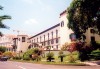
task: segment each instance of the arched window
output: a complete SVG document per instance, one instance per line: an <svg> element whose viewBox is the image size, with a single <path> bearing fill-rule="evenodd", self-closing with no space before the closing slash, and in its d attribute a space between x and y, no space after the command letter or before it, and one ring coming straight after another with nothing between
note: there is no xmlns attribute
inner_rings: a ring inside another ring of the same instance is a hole
<svg viewBox="0 0 100 69"><path fill-rule="evenodd" d="M61 21L61 27L65 26L64 25L64 21Z"/></svg>
<svg viewBox="0 0 100 69"><path fill-rule="evenodd" d="M40 37L40 43L41 41L41 35Z"/></svg>
<svg viewBox="0 0 100 69"><path fill-rule="evenodd" d="M38 37L37 39L37 44L38 42Z"/></svg>

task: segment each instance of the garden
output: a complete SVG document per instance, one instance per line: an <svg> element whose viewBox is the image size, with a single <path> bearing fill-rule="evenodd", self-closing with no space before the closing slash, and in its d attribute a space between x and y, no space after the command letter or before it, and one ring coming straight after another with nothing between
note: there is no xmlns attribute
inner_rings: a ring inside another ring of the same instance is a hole
<svg viewBox="0 0 100 69"><path fill-rule="evenodd" d="M48 50L47 51L40 48L35 48L29 49L25 52L21 52L19 53L6 51L6 48L4 47L0 47L0 57L7 56L10 61L14 61L27 62L38 63L45 64L49 64L64 65L86 65L81 62L88 61L100 60L100 44L96 42L93 42L89 45L86 44L82 42L77 42L79 43L75 42L73 42L69 44L67 43L66 43L62 46L61 50L58 51Z"/></svg>

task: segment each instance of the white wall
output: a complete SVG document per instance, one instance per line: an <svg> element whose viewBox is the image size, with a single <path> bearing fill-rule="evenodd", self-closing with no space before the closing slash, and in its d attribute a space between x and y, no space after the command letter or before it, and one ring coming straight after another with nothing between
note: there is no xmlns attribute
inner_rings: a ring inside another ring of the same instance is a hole
<svg viewBox="0 0 100 69"><path fill-rule="evenodd" d="M28 36L26 35L18 35L18 43L17 48L17 52L21 51L24 52L28 49L28 44L29 46L28 41ZM22 37L25 37L25 42L22 42ZM20 40L19 41L19 39L20 39Z"/></svg>
<svg viewBox="0 0 100 69"><path fill-rule="evenodd" d="M65 13L59 17L59 19L60 25L62 21L64 21L64 27L62 27L60 26L60 40L61 38L60 42L61 46L67 42L71 42L70 38L69 37L70 34L74 32L73 31L67 27L68 22L67 17L67 13Z"/></svg>

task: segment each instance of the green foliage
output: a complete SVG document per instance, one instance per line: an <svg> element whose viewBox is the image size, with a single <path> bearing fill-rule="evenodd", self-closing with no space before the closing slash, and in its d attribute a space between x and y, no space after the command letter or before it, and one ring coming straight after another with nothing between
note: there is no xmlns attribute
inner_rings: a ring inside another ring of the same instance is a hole
<svg viewBox="0 0 100 69"><path fill-rule="evenodd" d="M71 63L75 63L75 60L76 62L79 58L79 52L75 51L67 55L69 63L70 62Z"/></svg>
<svg viewBox="0 0 100 69"><path fill-rule="evenodd" d="M63 61L63 57L64 59L65 55L62 50L60 51L59 52L58 58L59 57L61 61L62 63Z"/></svg>
<svg viewBox="0 0 100 69"><path fill-rule="evenodd" d="M33 54L33 50L35 49L30 49L26 51L23 55L23 60L30 60L32 58L29 56Z"/></svg>
<svg viewBox="0 0 100 69"><path fill-rule="evenodd" d="M73 30L76 35L76 38L80 40L82 39L85 40L86 38L84 34L88 28L93 28L95 31L95 33L100 34L100 23L99 25L100 21L100 1L98 0L73 0L71 4L70 3L70 7L66 10L68 11L68 16L67 17L69 21L68 22L68 27Z"/></svg>
<svg viewBox="0 0 100 69"><path fill-rule="evenodd" d="M2 15L4 16L0 16L0 28L10 28L8 27L1 22L6 19L11 19L11 17L7 15ZM3 8L4 7L0 6L0 10L3 10ZM0 31L0 36L2 36L2 33Z"/></svg>
<svg viewBox="0 0 100 69"><path fill-rule="evenodd" d="M69 46L68 42L67 44L66 42L64 45L63 44L61 50L66 51Z"/></svg>
<svg viewBox="0 0 100 69"><path fill-rule="evenodd" d="M49 62L52 62L50 61L54 59L54 53L52 52L50 52L46 54L47 58L48 61L49 59Z"/></svg>
<svg viewBox="0 0 100 69"><path fill-rule="evenodd" d="M82 61L89 60L90 59L89 55L91 52L93 48L92 47L89 43L87 46L87 44L83 42L80 42L76 44L76 48L79 53L79 59Z"/></svg>
<svg viewBox="0 0 100 69"><path fill-rule="evenodd" d="M59 52L59 55L63 54L63 51L61 49Z"/></svg>
<svg viewBox="0 0 100 69"><path fill-rule="evenodd" d="M41 55L42 54L42 50L41 50L38 48L34 48L33 53L34 54Z"/></svg>
<svg viewBox="0 0 100 69"><path fill-rule="evenodd" d="M0 52L4 53L6 51L6 47L0 46Z"/></svg>
<svg viewBox="0 0 100 69"><path fill-rule="evenodd" d="M69 61L70 63L74 63L75 61L74 57L71 55L70 54Z"/></svg>
<svg viewBox="0 0 100 69"><path fill-rule="evenodd" d="M46 56L49 57L53 58L54 57L54 53L52 52L48 53L47 52Z"/></svg>
<svg viewBox="0 0 100 69"><path fill-rule="evenodd" d="M79 59L82 61L89 60L93 58L94 56L94 55L90 53L95 50L100 49L100 44L94 41L92 41L90 42L92 43L87 45L86 43L82 42L76 43L76 49L79 53Z"/></svg>
<svg viewBox="0 0 100 69"><path fill-rule="evenodd" d="M12 52L7 51L3 53L3 56L6 56L10 58L14 56L13 55Z"/></svg>
<svg viewBox="0 0 100 69"><path fill-rule="evenodd" d="M22 58L18 56L14 56L13 59L16 60L21 60Z"/></svg>
<svg viewBox="0 0 100 69"><path fill-rule="evenodd" d="M37 48L36 47L33 51L32 58L33 60L40 61L41 59L41 55L43 52L41 49Z"/></svg>
<svg viewBox="0 0 100 69"><path fill-rule="evenodd" d="M33 60L37 60L38 61L39 60L42 53L42 50L38 49L39 48L36 48L32 49L26 50L28 51L23 54L23 58L24 60L28 60L32 59Z"/></svg>
<svg viewBox="0 0 100 69"><path fill-rule="evenodd" d="M33 54L32 56L32 60L41 61L41 56L40 56L37 54Z"/></svg>
<svg viewBox="0 0 100 69"><path fill-rule="evenodd" d="M92 56L92 59L99 60L100 60L100 50L98 49L93 51L92 51L90 55Z"/></svg>

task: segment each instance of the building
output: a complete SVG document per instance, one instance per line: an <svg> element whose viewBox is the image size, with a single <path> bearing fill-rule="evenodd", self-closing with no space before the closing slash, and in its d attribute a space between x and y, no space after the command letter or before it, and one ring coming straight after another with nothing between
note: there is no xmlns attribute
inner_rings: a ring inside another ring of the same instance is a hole
<svg viewBox="0 0 100 69"><path fill-rule="evenodd" d="M63 44L67 43L65 42L70 43L71 41L70 36L71 36L73 41L73 39L76 40L76 37L73 31L67 27L67 25L68 21L66 17L67 17L67 11L66 10L64 11L60 14L59 21L59 23L41 32L35 35L30 38L31 43L31 47L34 47L32 48L39 46L35 44L41 44L39 45L43 47L42 48L46 49L47 46L51 46L51 50L60 50ZM90 29L90 28L85 32L87 33L84 33L86 37L86 43L89 44L90 42L91 41L95 41L93 40L97 41L100 41L100 36L96 34L93 33L93 29Z"/></svg>
<svg viewBox="0 0 100 69"><path fill-rule="evenodd" d="M14 35L2 35L4 36L0 37L0 46L3 46L7 48L7 51L13 51L13 39L17 37Z"/></svg>
<svg viewBox="0 0 100 69"><path fill-rule="evenodd" d="M30 44L29 41L29 39L28 35L17 35L17 38L16 43L18 44L15 44L17 47L16 51L19 52L23 52L27 51L28 48Z"/></svg>
<svg viewBox="0 0 100 69"><path fill-rule="evenodd" d="M73 33L70 29L68 29L67 25L68 21L66 17L67 16L66 11L67 13L66 9L65 11L61 13L59 19L59 23L41 32L35 35L30 38L32 45L30 46L35 47L37 46L34 44L39 44L43 47L41 48L46 48L47 46L51 46L51 50L60 50L62 45L67 42L71 42L70 38L69 37L70 34Z"/></svg>
<svg viewBox="0 0 100 69"><path fill-rule="evenodd" d="M3 46L7 48L7 51L20 52L25 52L27 50L30 43L29 42L28 36L26 35L19 35L15 36L17 35L13 35L9 34L11 35L4 35L1 37L0 38L0 46Z"/></svg>
<svg viewBox="0 0 100 69"><path fill-rule="evenodd" d="M86 40L85 40L87 43L88 44L92 41L96 41L100 43L100 35L94 33L95 31L91 28L90 28L86 31L85 36L86 34Z"/></svg>
<svg viewBox="0 0 100 69"><path fill-rule="evenodd" d="M10 35L9 36L7 35L8 36L4 35L3 37L0 37L0 46L4 46L8 48L6 49L9 51L21 52L24 52L28 49L38 47L43 49L45 50L49 49L47 47L49 46L51 50L60 50L63 44L67 43L65 42L69 43L73 40L76 40L76 37L73 31L67 27L67 25L68 21L66 17L67 17L67 12L66 10L64 11L60 14L59 21L60 22L55 25L35 35L29 38L29 36L27 35L21 35L21 34L16 36ZM100 36L96 34L94 34L94 30L91 28L90 28L85 32L87 33L83 33L86 35L86 43L89 44L91 40L92 41L100 41Z"/></svg>

